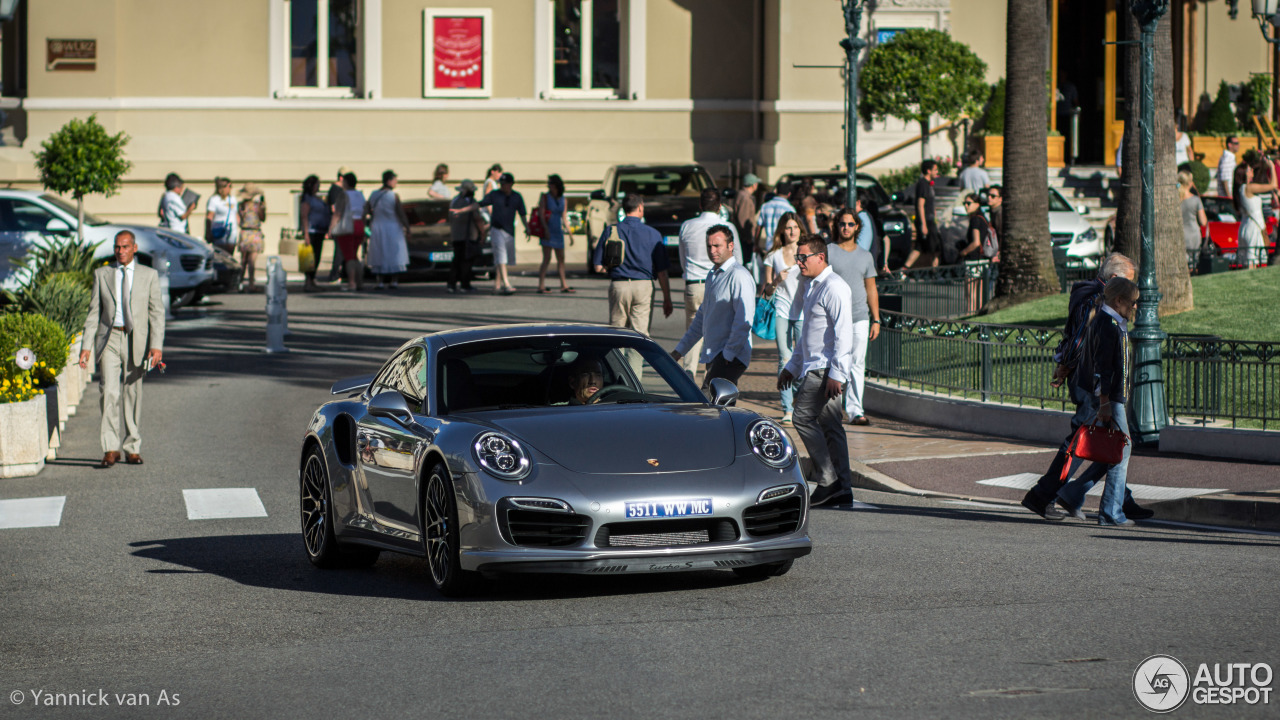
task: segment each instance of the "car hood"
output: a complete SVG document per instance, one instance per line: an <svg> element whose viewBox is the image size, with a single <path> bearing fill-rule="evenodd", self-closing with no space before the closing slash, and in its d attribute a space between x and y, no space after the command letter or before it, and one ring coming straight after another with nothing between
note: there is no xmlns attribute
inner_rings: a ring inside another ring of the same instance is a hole
<svg viewBox="0 0 1280 720"><path fill-rule="evenodd" d="M700 214L700 207L699 198L695 197L690 198L671 196L660 196L644 198L645 223L654 227L677 225Z"/></svg>
<svg viewBox="0 0 1280 720"><path fill-rule="evenodd" d="M535 412L515 411L492 415L486 419L493 425L509 432L558 464L572 471L590 474L632 474L682 472L723 468L733 463L736 445L731 415L721 408L705 405L613 405L558 408L555 412L539 411Z"/></svg>
<svg viewBox="0 0 1280 720"><path fill-rule="evenodd" d="M1048 213L1051 234L1078 234L1087 230L1091 227L1087 220L1076 212L1062 211L1053 211Z"/></svg>

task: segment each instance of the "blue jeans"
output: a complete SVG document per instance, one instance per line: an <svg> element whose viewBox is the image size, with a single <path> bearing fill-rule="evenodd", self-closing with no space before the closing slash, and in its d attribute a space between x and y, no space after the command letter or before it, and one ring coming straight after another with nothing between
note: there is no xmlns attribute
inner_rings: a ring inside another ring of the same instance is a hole
<svg viewBox="0 0 1280 720"><path fill-rule="evenodd" d="M1066 507L1076 509L1082 506L1085 495L1095 484L1105 476L1106 484L1100 503L1099 519L1100 523L1117 523L1126 521L1122 508L1126 493L1127 467L1131 453L1132 441L1128 427L1126 405L1112 402L1113 425L1131 439L1124 449L1121 462L1114 465L1107 465L1095 462L1083 473L1063 486L1057 496ZM1096 415L1095 410L1087 422L1092 422Z"/></svg>
<svg viewBox="0 0 1280 720"><path fill-rule="evenodd" d="M778 366L778 372L780 373L792 356L796 341L799 336L803 321L799 319L793 323L780 312L775 318L776 335L775 340L779 355ZM782 408L784 413L793 413L794 383L780 392Z"/></svg>

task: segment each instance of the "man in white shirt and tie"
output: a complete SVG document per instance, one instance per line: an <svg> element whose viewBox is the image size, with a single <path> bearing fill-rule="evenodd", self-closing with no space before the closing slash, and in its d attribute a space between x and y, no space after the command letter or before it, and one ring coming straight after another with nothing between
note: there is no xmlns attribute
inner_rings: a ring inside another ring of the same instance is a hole
<svg viewBox="0 0 1280 720"><path fill-rule="evenodd" d="M702 388L709 388L711 379L722 377L736 384L750 363L752 322L754 317L756 287L749 271L736 259L733 229L728 224L715 224L705 232L705 250L713 266L706 278L705 297L684 335L670 355L678 361L703 340L699 361L708 364Z"/></svg>
<svg viewBox="0 0 1280 720"><path fill-rule="evenodd" d="M143 464L140 449L141 390L143 377L149 368L161 362L165 327L164 300L161 296L158 275L153 269L140 265L135 258L137 247L135 237L128 231L121 231L114 238L115 263L95 270L91 303L84 330L79 365L86 369L92 352L98 363L102 414L100 439L105 454L99 466L108 469L121 459L121 448L127 464ZM121 440L122 415L125 435Z"/></svg>
<svg viewBox="0 0 1280 720"><path fill-rule="evenodd" d="M707 188L701 191L700 200L701 213L682 224L679 239L678 254L684 282L684 306L687 331L704 299L706 279L713 268L713 263L708 256L706 249L707 231L713 226L725 224L720 212L721 203L719 191L713 188ZM680 364L696 381L701 354L702 342L698 341L691 346ZM734 256L739 263L743 259L736 229L731 227Z"/></svg>
<svg viewBox="0 0 1280 720"><path fill-rule="evenodd" d="M843 425L842 393L850 375L853 335L851 316L851 294L848 284L828 266L826 243L819 237L811 236L799 243L796 257L803 278L794 303L802 303L804 323L791 359L779 374L778 389L783 389L798 381L793 400L794 426L809 454L818 486L810 497L811 506L852 502L852 481L847 440Z"/></svg>

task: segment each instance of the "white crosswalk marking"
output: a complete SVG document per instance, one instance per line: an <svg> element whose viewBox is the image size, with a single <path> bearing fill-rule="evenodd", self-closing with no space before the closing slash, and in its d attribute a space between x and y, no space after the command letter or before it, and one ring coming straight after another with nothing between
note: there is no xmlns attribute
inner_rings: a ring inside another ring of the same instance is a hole
<svg viewBox="0 0 1280 720"><path fill-rule="evenodd" d="M60 523L66 496L47 497L0 500L0 529L8 529L42 527L57 527Z"/></svg>
<svg viewBox="0 0 1280 720"><path fill-rule="evenodd" d="M255 488L215 488L213 489L184 489L183 494L187 509L188 520L259 517L267 517L267 513Z"/></svg>
<svg viewBox="0 0 1280 720"><path fill-rule="evenodd" d="M1134 483L1126 483L1135 500L1170 500L1224 492L1224 489L1190 488L1156 486ZM1027 490L1033 487L1041 476L1034 473L1020 473L1012 475L977 481L978 484ZM1105 482L1098 482L1086 495L1097 497L1101 495L1105 487Z"/></svg>

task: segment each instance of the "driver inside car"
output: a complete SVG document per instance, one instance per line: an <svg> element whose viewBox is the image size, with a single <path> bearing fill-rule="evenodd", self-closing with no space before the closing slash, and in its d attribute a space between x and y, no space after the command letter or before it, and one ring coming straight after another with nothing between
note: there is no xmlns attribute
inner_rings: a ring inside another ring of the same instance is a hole
<svg viewBox="0 0 1280 720"><path fill-rule="evenodd" d="M599 361L594 358L580 357L569 368L568 382L570 386L571 394L568 405L579 405L590 404L593 398L603 386L603 372Z"/></svg>

